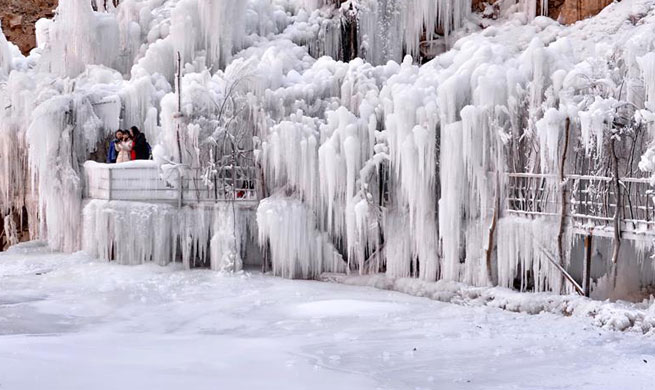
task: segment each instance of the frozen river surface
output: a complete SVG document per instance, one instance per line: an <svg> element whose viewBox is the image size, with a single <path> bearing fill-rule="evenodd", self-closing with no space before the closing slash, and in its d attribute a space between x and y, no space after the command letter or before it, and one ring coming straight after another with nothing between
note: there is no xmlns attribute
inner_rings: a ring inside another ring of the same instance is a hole
<svg viewBox="0 0 655 390"><path fill-rule="evenodd" d="M594 389L652 390L655 379L655 340L651 337L607 331L593 327L583 319L544 314L533 316L488 308L451 305L386 291L309 281L289 281L255 273L227 276L204 270L184 271L171 267L144 266L128 267L96 262L83 255L48 254L43 248L25 246L0 256L0 389L313 389Z"/></svg>

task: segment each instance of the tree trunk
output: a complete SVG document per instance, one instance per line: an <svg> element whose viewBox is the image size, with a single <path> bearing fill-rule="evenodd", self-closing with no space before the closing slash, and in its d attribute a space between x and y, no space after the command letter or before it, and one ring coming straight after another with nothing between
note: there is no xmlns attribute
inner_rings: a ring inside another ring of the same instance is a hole
<svg viewBox="0 0 655 390"><path fill-rule="evenodd" d="M181 71L182 73L181 64L181 56L180 52L177 52L177 67L176 84L178 104L177 108L178 112L175 117L176 117L176 131L177 145L179 156L179 162L180 166L178 170L179 180L179 187L178 208L181 208L183 203L183 194L184 188L183 173L182 168L183 160L181 144L180 125L182 113L181 112L182 99L181 92Z"/></svg>
<svg viewBox="0 0 655 390"><path fill-rule="evenodd" d="M495 234L499 215L500 201L500 179L499 174L500 173L496 172L496 185L494 201L494 210L490 227L489 227L487 247L486 250L486 261L487 273L488 281L491 286L495 285L495 281L493 276L492 265L492 258L495 239Z"/></svg>
<svg viewBox="0 0 655 390"><path fill-rule="evenodd" d="M617 265L618 261L621 244L621 213L622 207L621 187L619 177L618 164L619 164L615 146L616 141L613 137L610 142L611 154L613 169L613 180L615 192L615 210L613 222L614 234L614 238L612 256L612 274L613 284L616 284Z"/></svg>
<svg viewBox="0 0 655 390"><path fill-rule="evenodd" d="M563 269L565 266L565 262L564 235L566 230L567 214L568 191L565 174L565 167L569 141L570 118L567 118L566 120L563 151L560 162L559 179L561 198L561 205L559 227L557 239L558 253L558 260L559 264ZM560 280L560 293L564 293L564 276L562 276Z"/></svg>

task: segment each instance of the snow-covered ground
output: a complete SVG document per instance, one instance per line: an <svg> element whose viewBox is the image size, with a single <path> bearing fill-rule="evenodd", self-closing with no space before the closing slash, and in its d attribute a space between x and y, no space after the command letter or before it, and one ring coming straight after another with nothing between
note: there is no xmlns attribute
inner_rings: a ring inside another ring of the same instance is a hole
<svg viewBox="0 0 655 390"><path fill-rule="evenodd" d="M0 255L0 389L434 389L651 389L655 379L655 340L649 336L598 329L581 318L548 314L530 315L508 312L489 307L466 307L375 289L309 281L291 281L253 273L226 275L204 270L189 271L153 265L129 267L97 262L82 254L68 255L48 253L45 248L30 243Z"/></svg>

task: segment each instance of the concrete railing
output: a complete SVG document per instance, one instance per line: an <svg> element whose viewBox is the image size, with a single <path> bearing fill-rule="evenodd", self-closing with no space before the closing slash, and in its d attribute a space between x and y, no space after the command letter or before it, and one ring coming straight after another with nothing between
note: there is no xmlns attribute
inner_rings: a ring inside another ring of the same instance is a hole
<svg viewBox="0 0 655 390"><path fill-rule="evenodd" d="M208 179L203 177L201 170L187 170L183 176L182 181L175 172L166 182L162 177L159 166L154 161L136 161L118 164L105 164L89 161L84 164L86 183L85 196L91 199L150 202L191 203L229 201L258 201L255 169L247 170L240 168L227 167L210 175ZM233 180L234 175L237 179Z"/></svg>

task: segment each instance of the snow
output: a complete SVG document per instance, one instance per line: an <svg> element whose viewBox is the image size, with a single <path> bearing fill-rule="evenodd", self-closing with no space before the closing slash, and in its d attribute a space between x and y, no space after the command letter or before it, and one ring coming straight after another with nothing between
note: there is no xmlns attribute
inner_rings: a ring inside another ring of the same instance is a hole
<svg viewBox="0 0 655 390"><path fill-rule="evenodd" d="M376 289L310 281L291 281L254 273L221 274L204 270L184 271L175 266L161 267L149 264L132 267L94 261L80 253L71 255L49 252L44 246L21 245L0 256L0 277L3 293L0 299L0 381L7 389L99 389L136 388L255 389L259 388L312 389L354 388L359 389L528 389L541 388L612 389L649 389L655 379L655 355L650 336L614 332L589 326L588 319L543 313L532 315L503 311L492 307L454 305Z"/></svg>
<svg viewBox="0 0 655 390"><path fill-rule="evenodd" d="M323 273L320 280L354 286L365 286L428 298L432 300L466 306L485 306L518 313L537 315L544 313L575 317L593 326L609 330L651 335L655 333L655 300L653 296L638 303L632 303L624 301L599 301L572 294L555 296L549 293L541 293L525 294L502 287L475 287L461 283L441 280L436 282L422 281L410 278L395 278L384 275L369 275L359 276Z"/></svg>

